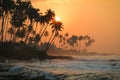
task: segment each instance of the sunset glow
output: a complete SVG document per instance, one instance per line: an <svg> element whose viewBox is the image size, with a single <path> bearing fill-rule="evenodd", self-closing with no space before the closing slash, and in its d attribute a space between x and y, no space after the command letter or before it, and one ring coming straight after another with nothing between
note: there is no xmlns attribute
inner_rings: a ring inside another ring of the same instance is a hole
<svg viewBox="0 0 120 80"><path fill-rule="evenodd" d="M56 16L55 19L56 21L60 21L60 17L58 16Z"/></svg>
<svg viewBox="0 0 120 80"><path fill-rule="evenodd" d="M0 3L0 61L0 80L19 80L34 80L79 80L120 80L120 0L1 0Z"/></svg>
<svg viewBox="0 0 120 80"><path fill-rule="evenodd" d="M93 51L103 53L120 53L120 36L119 38L120 32L120 12L120 0L98 0L100 1L94 0L39 0L30 0L33 2L33 6L40 9L42 11L40 12L45 12L46 10L50 8L58 15L59 15L62 20L59 21L62 21L64 25L64 30L65 32L69 32L69 34L84 35L88 34L89 35L94 38L95 38L96 42L89 48L89 51ZM60 19L58 17L57 20L59 20Z"/></svg>

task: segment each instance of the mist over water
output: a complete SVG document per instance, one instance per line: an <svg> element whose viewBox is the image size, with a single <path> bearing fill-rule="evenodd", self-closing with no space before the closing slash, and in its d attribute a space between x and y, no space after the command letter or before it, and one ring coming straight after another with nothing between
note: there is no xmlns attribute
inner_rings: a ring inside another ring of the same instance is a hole
<svg viewBox="0 0 120 80"><path fill-rule="evenodd" d="M18 73L22 72L24 74L22 75L27 75L28 77L32 77L44 75L44 76L49 78L51 80L107 80L118 80L120 79L119 74L120 76L120 56L119 54L109 55L103 55L98 54L94 55L86 55L76 56L77 59L70 60L66 59L56 59L48 60L50 59L40 62L42 61L37 60L25 61L14 61L14 60L9 63L9 64L14 65L9 71L10 72ZM58 77L60 78L62 79L58 79Z"/></svg>
<svg viewBox="0 0 120 80"><path fill-rule="evenodd" d="M54 60L56 59L52 60L47 60L41 64L42 63L38 61L34 61L30 63L28 62L29 63L20 62L18 64L16 63L13 64L22 65L31 69L40 70L54 73L59 74L78 74L83 73L94 72L92 73L97 72L105 72L120 71L120 59L119 57L120 55L106 55L108 56L100 55L95 55L93 56L78 56L80 57L76 60Z"/></svg>

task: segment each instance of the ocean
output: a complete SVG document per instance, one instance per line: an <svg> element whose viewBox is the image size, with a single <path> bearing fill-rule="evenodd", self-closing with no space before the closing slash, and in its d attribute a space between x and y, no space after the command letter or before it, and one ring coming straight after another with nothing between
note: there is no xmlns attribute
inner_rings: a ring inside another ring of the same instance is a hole
<svg viewBox="0 0 120 80"><path fill-rule="evenodd" d="M97 80L102 80L101 77L100 76L109 78L111 79L102 79L105 80L120 80L120 76L119 78L120 72L120 55L93 55L95 56L89 55L91 56L77 56L77 59L75 60L57 60L59 59L47 60L42 62L38 60L38 61L22 62L17 62L11 63L18 66L23 66L31 70L35 70L39 72L40 71L41 73L41 71L43 72L55 74L59 75L60 74L64 74L65 76L60 80L94 80L100 77L100 79ZM92 78L91 76L92 74ZM50 80L52 80L51 78Z"/></svg>

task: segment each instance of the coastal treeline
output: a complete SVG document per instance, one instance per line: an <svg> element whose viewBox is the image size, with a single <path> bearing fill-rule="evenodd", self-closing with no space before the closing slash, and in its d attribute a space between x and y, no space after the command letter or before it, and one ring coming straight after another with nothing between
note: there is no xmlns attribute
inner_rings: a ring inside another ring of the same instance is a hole
<svg viewBox="0 0 120 80"><path fill-rule="evenodd" d="M63 34L65 35L59 35L59 40L58 40L60 45L58 46L61 48L65 50L68 49L75 50L79 52L80 53L87 53L87 51L88 47L92 45L93 42L94 44L95 40L88 35L82 36L84 35L77 36L79 35L71 35L71 36L67 33Z"/></svg>
<svg viewBox="0 0 120 80"><path fill-rule="evenodd" d="M43 14L44 13L40 12L40 9L34 8L31 3L30 0L1 0L0 11L0 41L3 42L11 41L14 42L24 42L26 44L32 45L30 44L40 45L42 41L43 36L48 36L49 33L50 37L47 42L46 48L45 50L47 51L51 43L53 43L54 40L56 36L58 36L60 31L62 31L63 27L63 26L62 22L58 21L55 20L55 12L50 9L49 9ZM51 28L48 33L48 27L50 27Z"/></svg>
<svg viewBox="0 0 120 80"><path fill-rule="evenodd" d="M30 0L0 0L0 54L1 52L0 56L6 56L16 58L21 58L19 57L26 58L36 57L40 56L40 58L46 58L44 57L48 56L47 51L53 48L53 47L57 49L59 48L68 49L68 47L73 49L77 49L80 52L88 49L86 48L91 45L94 41L91 37L87 35L85 36L80 35L80 36L73 35L71 36L70 37L68 33L64 33L66 34L61 33L63 29L63 23L60 21L56 21L55 18L55 13L53 10L49 9L44 13L42 13L40 9L36 8L34 8ZM59 44L56 45L56 39L59 39L57 40ZM15 56L16 55L18 56Z"/></svg>
<svg viewBox="0 0 120 80"><path fill-rule="evenodd" d="M42 53L43 56L48 54L45 52L47 52L54 40L59 34L60 30L61 32L63 28L63 23L55 20L55 12L50 9L49 9L44 13L41 12L40 9L34 8L32 5L30 0L0 0L0 47L1 55L5 53L9 53L7 55L11 55L10 53L14 54L18 53L17 54L21 52L21 53L25 53L30 55L31 52L36 53L37 49L36 50L37 46L40 46L44 44L44 42L48 43L44 45L46 47L43 49L39 49L38 53ZM42 39L45 37L49 38L46 40Z"/></svg>

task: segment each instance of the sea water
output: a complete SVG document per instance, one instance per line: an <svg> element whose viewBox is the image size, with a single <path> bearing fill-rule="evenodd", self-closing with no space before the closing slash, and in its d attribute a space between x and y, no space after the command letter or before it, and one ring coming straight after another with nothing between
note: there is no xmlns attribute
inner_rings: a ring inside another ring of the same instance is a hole
<svg viewBox="0 0 120 80"><path fill-rule="evenodd" d="M41 61L24 62L17 62L13 64L20 66L23 66L29 69L40 71L48 73L60 74L71 75L75 75L79 74L78 75L82 73L82 74L85 73L89 73L104 72L102 73L106 72L104 73L120 72L120 55L97 55L91 56L93 55L89 56L90 55L86 56L80 56L78 57L77 55L77 59L73 60L68 60L64 59L60 60L56 59L43 61L41 64Z"/></svg>
<svg viewBox="0 0 120 80"><path fill-rule="evenodd" d="M76 60L50 60L50 61L48 60L42 63L42 64L39 62L35 62L25 65L31 68L37 69L40 70L38 69L42 70L41 69L46 71L51 72L63 74L77 74L86 72L90 72L103 71L107 72L108 70L108 72L111 71L120 71L120 62L119 57L118 59L116 55L116 57L112 57L110 58L101 56L98 58L91 56L90 57L88 56L84 57L86 56L83 57ZM88 57L90 58L87 58Z"/></svg>

